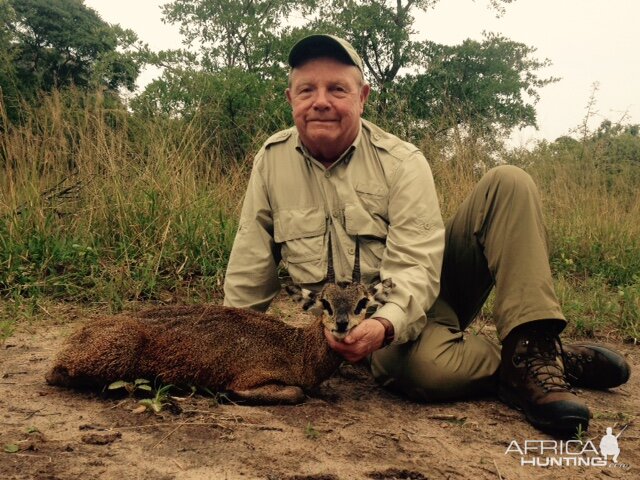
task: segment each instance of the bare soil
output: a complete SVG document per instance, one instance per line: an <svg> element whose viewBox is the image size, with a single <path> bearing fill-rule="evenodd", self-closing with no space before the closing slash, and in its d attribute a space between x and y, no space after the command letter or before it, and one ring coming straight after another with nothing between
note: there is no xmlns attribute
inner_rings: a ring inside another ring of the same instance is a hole
<svg viewBox="0 0 640 480"><path fill-rule="evenodd" d="M595 417L586 436L597 447L608 426L616 434L627 425L618 440L621 452L617 463L603 467L566 465L544 467L521 464L521 456L512 449L505 453L514 439L522 449L526 440L548 440L550 449L554 444L551 438L529 425L521 414L492 398L441 404L419 404L380 389L363 366L344 365L301 405L258 407L216 402L213 398L197 395L175 400L180 412L165 410L159 414L132 412L139 406L137 398L108 398L97 393L71 391L46 385L44 375L62 342L84 318L76 307L64 307L56 320L20 325L15 333L0 348L0 479L244 479L332 480L343 479L566 479L640 478L640 440L637 416L640 411L640 379L634 374L627 385L610 391L582 391L581 396L587 400ZM640 362L640 347L613 343L626 356L636 372ZM275 307L279 314L288 307L283 303ZM482 334L493 334L487 325ZM542 454L541 459L560 455ZM580 459L594 455L586 453Z"/></svg>

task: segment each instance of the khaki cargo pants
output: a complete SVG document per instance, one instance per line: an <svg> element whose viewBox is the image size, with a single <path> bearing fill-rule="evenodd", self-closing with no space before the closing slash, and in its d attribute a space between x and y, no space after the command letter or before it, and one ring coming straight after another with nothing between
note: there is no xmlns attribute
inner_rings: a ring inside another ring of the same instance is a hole
<svg viewBox="0 0 640 480"><path fill-rule="evenodd" d="M548 259L548 247L538 191L531 177L521 169L511 166L500 166L489 171L479 182L452 219L447 222L444 258L441 279L441 292L435 304L428 313L427 325L415 341L378 350L371 357L372 373L381 384L420 400L449 400L495 392L497 384L497 372L500 362L500 347L484 337L463 332L480 310L491 290L495 287L494 317L499 338L503 340L514 327L534 320L557 319L563 328L565 323L553 286Z"/></svg>

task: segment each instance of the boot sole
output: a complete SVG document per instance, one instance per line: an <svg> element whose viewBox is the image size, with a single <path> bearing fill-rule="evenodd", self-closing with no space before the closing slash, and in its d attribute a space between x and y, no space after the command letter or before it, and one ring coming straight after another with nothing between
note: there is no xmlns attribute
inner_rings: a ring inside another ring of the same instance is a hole
<svg viewBox="0 0 640 480"><path fill-rule="evenodd" d="M589 411L577 412L570 414L566 414L553 419L542 418L534 414L527 406L527 402L521 399L517 394L501 385L498 390L498 395L501 401L513 408L522 411L527 419L533 426L546 433L550 433L566 437L570 437L576 434L579 429L586 431L589 425Z"/></svg>

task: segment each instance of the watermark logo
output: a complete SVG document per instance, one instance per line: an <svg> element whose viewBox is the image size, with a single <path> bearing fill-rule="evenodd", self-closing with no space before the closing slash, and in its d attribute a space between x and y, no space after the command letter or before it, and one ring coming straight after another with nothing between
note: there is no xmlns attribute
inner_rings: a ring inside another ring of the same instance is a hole
<svg viewBox="0 0 640 480"><path fill-rule="evenodd" d="M626 428L626 425L621 431L614 435L612 427L607 427L606 433L600 440L597 445L591 440L581 440L577 439L571 440L525 440L521 443L513 439L505 451L505 455L520 455L520 465L526 465L540 467L567 466L602 467L612 467L630 469L629 465L618 462L621 451L619 443L619 437Z"/></svg>
<svg viewBox="0 0 640 480"><path fill-rule="evenodd" d="M620 453L620 449L618 443L618 438L622 432L622 431L616 435L612 435L612 427L607 427L606 431L606 435L604 435L600 441L599 448L600 446L600 453L606 462L608 456L612 456L612 462L617 464L618 457Z"/></svg>

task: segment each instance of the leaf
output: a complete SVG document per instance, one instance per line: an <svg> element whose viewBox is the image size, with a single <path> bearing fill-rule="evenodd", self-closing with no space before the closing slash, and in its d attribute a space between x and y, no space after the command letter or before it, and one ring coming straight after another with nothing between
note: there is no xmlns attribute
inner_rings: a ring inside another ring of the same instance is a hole
<svg viewBox="0 0 640 480"><path fill-rule="evenodd" d="M117 381L110 384L108 387L109 390L113 390L127 387L127 382L120 380L122 381Z"/></svg>
<svg viewBox="0 0 640 480"><path fill-rule="evenodd" d="M136 379L134 383L135 386L139 386L145 384L150 384L150 381L146 379L142 378L138 378L140 379Z"/></svg>
<svg viewBox="0 0 640 480"><path fill-rule="evenodd" d="M305 429L305 436L308 438L313 440L318 438L319 434L319 433L311 423L309 421Z"/></svg>
<svg viewBox="0 0 640 480"><path fill-rule="evenodd" d="M174 386L171 384L167 384L169 385L165 385L158 390L157 394L160 396L165 395L166 397L167 392Z"/></svg>
<svg viewBox="0 0 640 480"><path fill-rule="evenodd" d="M14 444L8 444L4 446L4 452L9 453L15 453L19 451L19 449L18 445Z"/></svg>
<svg viewBox="0 0 640 480"><path fill-rule="evenodd" d="M164 404L161 402L157 401L153 399L144 399L137 402L140 404L152 410L156 413L160 413L162 411Z"/></svg>
<svg viewBox="0 0 640 480"><path fill-rule="evenodd" d="M145 385L139 385L137 388L140 390L148 391L152 391L152 387L149 385L143 384Z"/></svg>
<svg viewBox="0 0 640 480"><path fill-rule="evenodd" d="M144 405L140 405L131 411L133 412L131 413L138 414L145 412L147 409L148 408Z"/></svg>
<svg viewBox="0 0 640 480"><path fill-rule="evenodd" d="M216 397L216 393L215 393L210 389L207 387L202 387L202 390L210 396L215 398Z"/></svg>

